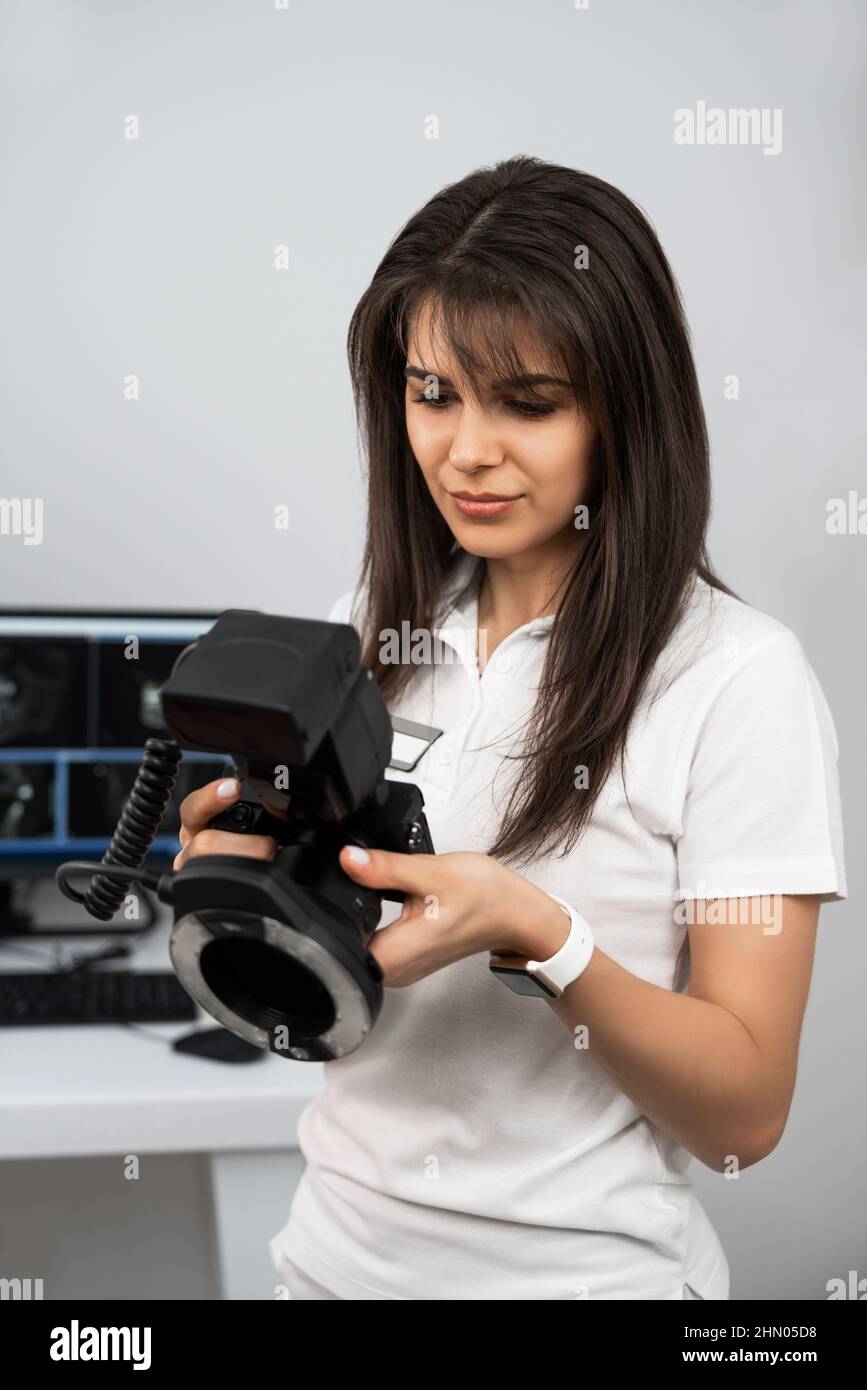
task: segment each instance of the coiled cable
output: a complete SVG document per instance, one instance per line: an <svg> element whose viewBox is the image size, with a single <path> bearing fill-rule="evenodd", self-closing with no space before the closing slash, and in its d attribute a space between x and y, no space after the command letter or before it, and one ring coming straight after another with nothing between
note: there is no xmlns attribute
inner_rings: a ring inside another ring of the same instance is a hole
<svg viewBox="0 0 867 1390"><path fill-rule="evenodd" d="M159 829L176 781L178 768L182 760L182 750L174 740L150 737L145 742L142 761L113 836L100 864L113 869L111 875L95 873L86 893L80 894L57 876L58 884L67 897L82 904L92 916L103 921L109 921L121 906L133 881L144 881L139 873L126 880L118 877L118 867L136 870L140 868Z"/></svg>

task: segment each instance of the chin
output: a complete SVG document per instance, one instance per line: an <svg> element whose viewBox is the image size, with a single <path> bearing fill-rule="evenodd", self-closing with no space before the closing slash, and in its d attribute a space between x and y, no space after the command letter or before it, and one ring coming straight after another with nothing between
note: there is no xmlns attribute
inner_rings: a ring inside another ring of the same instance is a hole
<svg viewBox="0 0 867 1390"><path fill-rule="evenodd" d="M465 552L480 558L505 558L522 553L532 546L533 541L504 535L480 534L483 528L475 528L469 533L453 533L457 542Z"/></svg>

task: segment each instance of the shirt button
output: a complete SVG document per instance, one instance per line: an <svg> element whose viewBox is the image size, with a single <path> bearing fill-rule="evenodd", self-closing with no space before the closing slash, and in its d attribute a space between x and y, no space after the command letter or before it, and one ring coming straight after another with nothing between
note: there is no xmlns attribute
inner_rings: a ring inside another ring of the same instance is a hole
<svg viewBox="0 0 867 1390"><path fill-rule="evenodd" d="M495 665L498 670L506 673L511 670L512 665L512 661L511 657L505 654L495 657Z"/></svg>
<svg viewBox="0 0 867 1390"><path fill-rule="evenodd" d="M444 764L449 764L453 761L454 755L453 749L447 746L442 746L440 750L440 761Z"/></svg>

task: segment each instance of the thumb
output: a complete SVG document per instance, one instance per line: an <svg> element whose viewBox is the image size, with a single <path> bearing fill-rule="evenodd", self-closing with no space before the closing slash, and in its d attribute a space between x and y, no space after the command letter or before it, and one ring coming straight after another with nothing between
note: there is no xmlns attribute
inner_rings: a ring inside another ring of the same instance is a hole
<svg viewBox="0 0 867 1390"><path fill-rule="evenodd" d="M342 847L339 857L341 868L357 883L373 889L395 889L411 893L423 894L430 889L436 855L402 853L380 850L368 850L356 845Z"/></svg>

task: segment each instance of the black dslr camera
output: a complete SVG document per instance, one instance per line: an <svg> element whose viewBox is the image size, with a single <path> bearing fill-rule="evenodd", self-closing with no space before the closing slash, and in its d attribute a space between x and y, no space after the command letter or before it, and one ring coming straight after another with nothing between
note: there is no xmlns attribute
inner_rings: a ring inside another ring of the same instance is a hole
<svg viewBox="0 0 867 1390"><path fill-rule="evenodd" d="M418 786L385 779L392 748L392 724L379 688L361 661L360 637L350 625L266 615L252 610L227 610L210 631L182 651L160 695L165 722L175 739L148 739L138 775L101 865L75 861L62 865L55 876L62 891L103 921L112 918L133 882L142 882L175 909L170 954L180 981L201 1007L234 1033L280 1055L306 1061L327 1061L347 1055L362 1043L382 1008L382 971L366 946L380 919L383 898L402 902L403 892L364 890L341 870L337 853L347 843L402 852L434 853ZM250 796L210 821L210 828L272 836L281 847L271 862L224 854L191 858L179 871L156 875L141 868L171 795L183 749L228 754ZM68 875L86 870L95 875L85 895L69 887Z"/></svg>

